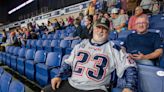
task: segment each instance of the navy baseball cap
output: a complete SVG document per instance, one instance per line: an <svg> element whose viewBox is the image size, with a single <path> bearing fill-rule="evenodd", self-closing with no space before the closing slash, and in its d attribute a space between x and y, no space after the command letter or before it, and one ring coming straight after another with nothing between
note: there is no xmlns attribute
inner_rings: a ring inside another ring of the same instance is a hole
<svg viewBox="0 0 164 92"><path fill-rule="evenodd" d="M102 26L108 30L109 30L110 23L109 20L103 17L99 19L98 20L96 25L96 27L101 26Z"/></svg>

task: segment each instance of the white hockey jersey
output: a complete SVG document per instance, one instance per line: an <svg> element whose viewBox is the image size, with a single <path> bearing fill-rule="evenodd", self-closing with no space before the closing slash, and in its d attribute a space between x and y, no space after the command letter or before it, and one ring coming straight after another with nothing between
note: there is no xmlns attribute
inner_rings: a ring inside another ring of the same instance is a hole
<svg viewBox="0 0 164 92"><path fill-rule="evenodd" d="M101 89L107 91L105 87L105 85L109 84L111 78L111 74L116 68L117 75L118 77L122 77L123 74L126 69L127 68L131 66L136 66L135 62L127 59L127 54L120 49L120 51L113 47L115 47L113 42L107 42L101 45L95 44L90 41L85 39L79 44L75 46L69 58L65 60L65 63L69 64L72 68L72 75L68 80L71 86L72 86L75 88L82 90L88 90Z"/></svg>

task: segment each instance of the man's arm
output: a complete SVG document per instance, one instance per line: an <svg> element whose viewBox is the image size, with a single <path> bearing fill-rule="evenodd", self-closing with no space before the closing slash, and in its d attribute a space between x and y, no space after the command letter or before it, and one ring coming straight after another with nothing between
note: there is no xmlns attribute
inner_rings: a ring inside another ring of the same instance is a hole
<svg viewBox="0 0 164 92"><path fill-rule="evenodd" d="M57 76L55 77L61 77L59 78L64 79L70 77L72 73L71 66L68 64L64 62L61 67Z"/></svg>
<svg viewBox="0 0 164 92"><path fill-rule="evenodd" d="M132 58L136 60L148 60L157 58L161 56L163 52L163 50L164 49L160 48L158 49L153 52L149 54L144 55L144 54L141 53L137 54L133 54L131 58Z"/></svg>

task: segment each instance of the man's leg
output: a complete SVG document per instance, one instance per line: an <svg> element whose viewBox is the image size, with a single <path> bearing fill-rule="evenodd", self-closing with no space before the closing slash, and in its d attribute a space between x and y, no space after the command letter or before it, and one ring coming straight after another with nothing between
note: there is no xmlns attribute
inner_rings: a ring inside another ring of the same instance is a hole
<svg viewBox="0 0 164 92"><path fill-rule="evenodd" d="M68 81L62 81L58 89L54 90L56 91L53 90L51 85L49 85L43 88L41 92L77 92L78 90L74 88L70 85Z"/></svg>

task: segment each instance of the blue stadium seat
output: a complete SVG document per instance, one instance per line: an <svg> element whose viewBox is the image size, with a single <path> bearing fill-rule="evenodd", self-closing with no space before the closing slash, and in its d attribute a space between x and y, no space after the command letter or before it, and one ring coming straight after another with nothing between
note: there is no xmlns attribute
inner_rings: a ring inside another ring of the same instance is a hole
<svg viewBox="0 0 164 92"><path fill-rule="evenodd" d="M36 81L42 86L44 86L48 84L50 79L49 73L50 69L55 68L59 68L59 67L61 63L61 56L62 58L61 53L51 52L49 52L47 57L45 65L44 63L40 63L36 64Z"/></svg>
<svg viewBox="0 0 164 92"><path fill-rule="evenodd" d="M17 56L18 58L19 53L18 53L20 49L20 47L16 47L14 50L14 52L12 56L11 57L11 68L15 70L16 70L17 60Z"/></svg>
<svg viewBox="0 0 164 92"><path fill-rule="evenodd" d="M48 39L49 40L53 40L53 34L48 34L47 40Z"/></svg>
<svg viewBox="0 0 164 92"><path fill-rule="evenodd" d="M25 64L25 76L29 79L34 80L34 76L33 78L34 72L34 67L30 66L32 65L28 63L34 62L35 52L35 50L33 49L28 49L25 56L26 59Z"/></svg>
<svg viewBox="0 0 164 92"><path fill-rule="evenodd" d="M70 48L66 48L65 54L70 54L73 49L75 46L76 45L80 43L81 42L80 38L79 40L73 40Z"/></svg>
<svg viewBox="0 0 164 92"><path fill-rule="evenodd" d="M47 38L46 34L43 34L42 36L42 40L46 40Z"/></svg>
<svg viewBox="0 0 164 92"><path fill-rule="evenodd" d="M5 72L4 72L1 77L0 80L1 84L0 82L0 92L9 92L9 86L11 82L12 78L12 77L9 73Z"/></svg>
<svg viewBox="0 0 164 92"><path fill-rule="evenodd" d="M139 74L138 72L139 82L139 92L164 92L164 87L163 89L164 85L164 69L153 66L139 65L138 64Z"/></svg>
<svg viewBox="0 0 164 92"><path fill-rule="evenodd" d="M112 92L122 92L122 89L118 88L114 88L113 87Z"/></svg>
<svg viewBox="0 0 164 92"><path fill-rule="evenodd" d="M43 41L42 40L38 40L36 44L37 48L37 50L43 50L43 45L42 47Z"/></svg>
<svg viewBox="0 0 164 92"><path fill-rule="evenodd" d="M26 63L26 75L29 79L34 80L35 80L35 64L40 63L45 63L46 58L46 54L45 51L41 50L37 50L39 51L36 51L35 55L34 60L27 60ZM30 53L30 52L29 51L29 53Z"/></svg>
<svg viewBox="0 0 164 92"><path fill-rule="evenodd" d="M164 68L164 55L162 55L161 59L160 57L160 61L159 64L160 62L159 66L162 68Z"/></svg>
<svg viewBox="0 0 164 92"><path fill-rule="evenodd" d="M109 40L116 40L118 36L118 33L115 31L113 31L109 33Z"/></svg>
<svg viewBox="0 0 164 92"><path fill-rule="evenodd" d="M62 53L64 56L66 52L66 48L70 48L71 44L71 41L69 40L61 40L60 45L61 51L62 49ZM55 50L54 49L54 51L55 51Z"/></svg>
<svg viewBox="0 0 164 92"><path fill-rule="evenodd" d="M120 31L122 32L118 33L118 37L117 40L124 41L125 41L128 35L136 31L130 31L132 30L128 31Z"/></svg>
<svg viewBox="0 0 164 92"><path fill-rule="evenodd" d="M51 40L44 40L43 43L43 49L48 52L51 52L52 51L51 46Z"/></svg>
<svg viewBox="0 0 164 92"><path fill-rule="evenodd" d="M10 68L11 64L11 56L12 56L14 52L14 48L16 47L12 46L11 45L9 53L6 54L6 66L7 64Z"/></svg>
<svg viewBox="0 0 164 92"><path fill-rule="evenodd" d="M12 81L9 88L9 92L25 92L25 87L21 82L17 81Z"/></svg>
<svg viewBox="0 0 164 92"><path fill-rule="evenodd" d="M28 48L29 49L31 45L32 40L30 39L28 39L26 43L26 48Z"/></svg>
<svg viewBox="0 0 164 92"><path fill-rule="evenodd" d="M1 66L0 69L0 78L2 74L3 74L4 70Z"/></svg>
<svg viewBox="0 0 164 92"><path fill-rule="evenodd" d="M17 59L17 70L20 74L24 75L25 69L25 59L26 49L25 48L21 48L19 51L19 57Z"/></svg>
<svg viewBox="0 0 164 92"><path fill-rule="evenodd" d="M32 40L31 43L31 48L36 49L36 44L37 40Z"/></svg>
<svg viewBox="0 0 164 92"><path fill-rule="evenodd" d="M60 38L60 34L56 34L58 33L54 34L53 39L55 40L59 40Z"/></svg>
<svg viewBox="0 0 164 92"><path fill-rule="evenodd" d="M60 40L52 40L51 45L52 51L55 52L62 52L62 49L60 47Z"/></svg>

